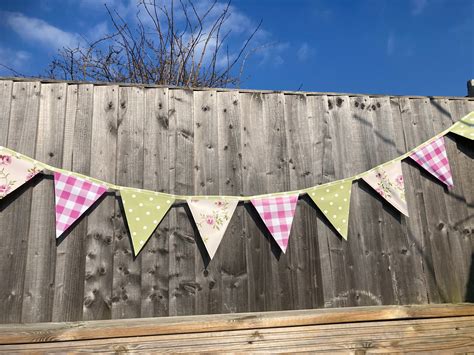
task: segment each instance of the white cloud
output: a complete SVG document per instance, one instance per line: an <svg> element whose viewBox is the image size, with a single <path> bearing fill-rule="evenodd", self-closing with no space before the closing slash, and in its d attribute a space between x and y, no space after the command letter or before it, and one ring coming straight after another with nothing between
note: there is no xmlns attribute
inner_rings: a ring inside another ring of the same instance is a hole
<svg viewBox="0 0 474 355"><path fill-rule="evenodd" d="M411 14L414 16L420 15L423 12L427 5L427 0L411 0L411 5L412 7Z"/></svg>
<svg viewBox="0 0 474 355"><path fill-rule="evenodd" d="M297 51L297 56L298 60L303 61L305 61L311 58L315 54L315 50L311 47L310 47L308 43L304 42L305 43L301 44Z"/></svg>
<svg viewBox="0 0 474 355"><path fill-rule="evenodd" d="M394 32L390 32L386 42L386 51L387 55L391 56L395 52L396 38Z"/></svg>
<svg viewBox="0 0 474 355"><path fill-rule="evenodd" d="M36 18L28 17L20 13L6 13L5 22L10 28L26 41L39 43L47 47L51 48L74 47L81 43L81 37L77 34L64 31L50 24L43 20Z"/></svg>

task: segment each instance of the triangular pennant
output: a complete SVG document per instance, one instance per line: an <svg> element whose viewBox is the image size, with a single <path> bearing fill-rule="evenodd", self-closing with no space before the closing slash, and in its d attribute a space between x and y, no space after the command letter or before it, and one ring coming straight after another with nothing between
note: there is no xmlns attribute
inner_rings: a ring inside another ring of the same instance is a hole
<svg viewBox="0 0 474 355"><path fill-rule="evenodd" d="M474 112L471 112L471 113L464 117L454 125L454 127L449 131L451 132L462 136L471 140L474 140Z"/></svg>
<svg viewBox="0 0 474 355"><path fill-rule="evenodd" d="M444 141L444 137L441 137L428 144L423 146L412 154L410 156L412 159L434 176L444 183L449 187L453 186L452 176L448 158L447 155Z"/></svg>
<svg viewBox="0 0 474 355"><path fill-rule="evenodd" d="M288 245L289 237L298 199L298 194L291 195L270 197L256 199L252 199L251 201L271 234L282 250L285 254Z"/></svg>
<svg viewBox="0 0 474 355"><path fill-rule="evenodd" d="M130 231L134 255L137 256L145 244L173 204L175 200L166 195L149 191L133 189L122 189L120 192L128 226Z"/></svg>
<svg viewBox="0 0 474 355"><path fill-rule="evenodd" d="M313 187L313 189L308 191L309 196L323 213L325 216L343 238L347 240L350 203L352 183L352 180L339 182Z"/></svg>
<svg viewBox="0 0 474 355"><path fill-rule="evenodd" d="M4 151L0 151L0 199L4 198L7 195L28 181L43 169L38 168L35 163L22 159Z"/></svg>
<svg viewBox="0 0 474 355"><path fill-rule="evenodd" d="M54 176L55 193L56 233L57 239L85 212L107 191L107 187L103 185L93 182L71 175L55 172Z"/></svg>
<svg viewBox="0 0 474 355"><path fill-rule="evenodd" d="M408 217L407 203L405 197L404 180L402 172L401 161L397 160L389 164L378 167L363 176L363 179L373 188L386 200L402 213Z"/></svg>
<svg viewBox="0 0 474 355"><path fill-rule="evenodd" d="M238 203L238 200L229 200L214 198L206 198L202 199L194 198L187 201L201 237L208 252L211 259L213 258L223 237Z"/></svg>

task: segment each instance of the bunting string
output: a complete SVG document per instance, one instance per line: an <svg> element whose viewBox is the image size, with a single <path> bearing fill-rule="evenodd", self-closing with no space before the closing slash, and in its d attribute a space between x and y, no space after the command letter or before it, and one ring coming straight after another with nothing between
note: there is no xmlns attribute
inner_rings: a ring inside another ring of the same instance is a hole
<svg viewBox="0 0 474 355"><path fill-rule="evenodd" d="M250 196L190 195L179 195L121 186L88 176L52 166L29 157L8 148L0 147L0 200L39 173L54 175L56 208L56 237L58 238L80 218L107 190L120 195L133 246L134 255L138 254L176 200L183 200L188 204L202 239L211 259L216 252L231 218L239 201L251 202L267 228L283 251L287 249L297 199L300 195L307 194L343 239L347 239L352 181L363 179L383 198L403 214L408 216L401 162L404 158L411 158L449 188L453 186L452 177L443 137L450 132L474 141L474 110L448 128L400 156L354 176L323 184L297 190L262 194Z"/></svg>

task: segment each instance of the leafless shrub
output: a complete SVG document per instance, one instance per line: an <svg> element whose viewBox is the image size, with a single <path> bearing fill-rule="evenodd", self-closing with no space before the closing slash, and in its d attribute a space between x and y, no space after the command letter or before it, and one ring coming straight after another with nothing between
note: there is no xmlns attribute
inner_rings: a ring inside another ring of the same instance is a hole
<svg viewBox="0 0 474 355"><path fill-rule="evenodd" d="M232 30L225 26L232 12L230 1L223 6L215 0L209 3L207 7L198 11L194 0L171 0L163 5L164 1L148 0L139 2L137 6L136 22L128 21L115 10L106 6L107 13L115 31L93 42L89 42L84 39L83 44L73 48L62 48L50 64L48 71L49 77L57 79L95 81L141 83L199 87L222 87L239 85L247 58L255 49L248 46L259 29L261 22L252 30L237 50L229 48L229 36Z"/></svg>

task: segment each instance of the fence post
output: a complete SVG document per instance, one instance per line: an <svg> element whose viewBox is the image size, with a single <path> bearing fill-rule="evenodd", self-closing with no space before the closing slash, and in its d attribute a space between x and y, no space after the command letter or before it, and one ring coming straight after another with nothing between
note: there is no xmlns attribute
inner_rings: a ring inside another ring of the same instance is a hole
<svg viewBox="0 0 474 355"><path fill-rule="evenodd" d="M468 80L467 85L468 92L467 96L470 97L474 97L474 79L470 79L472 80Z"/></svg>

